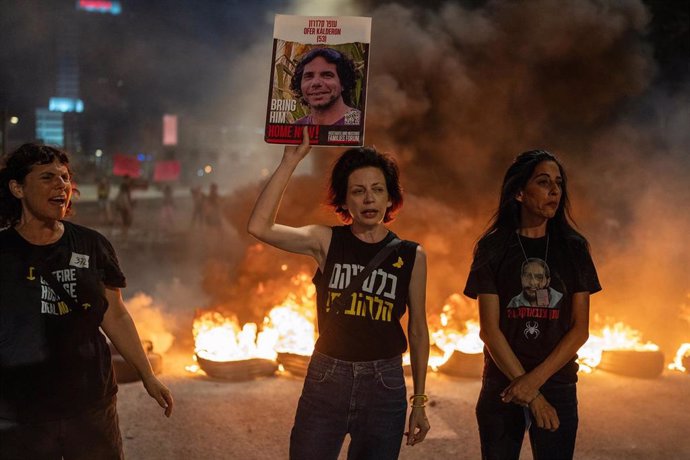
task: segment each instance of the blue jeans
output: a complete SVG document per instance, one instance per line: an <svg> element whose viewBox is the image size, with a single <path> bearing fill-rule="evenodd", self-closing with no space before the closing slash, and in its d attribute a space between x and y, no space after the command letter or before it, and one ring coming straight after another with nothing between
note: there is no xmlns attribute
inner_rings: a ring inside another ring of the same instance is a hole
<svg viewBox="0 0 690 460"><path fill-rule="evenodd" d="M502 402L500 395L507 384L485 379L482 386L476 409L481 444L482 460L507 460L519 458L522 443L528 420L530 421L529 434L534 460L572 459L573 455L578 425L576 384L546 384L540 390L548 402L556 409L561 424L555 432L539 428L534 421L530 411L516 404Z"/></svg>
<svg viewBox="0 0 690 460"><path fill-rule="evenodd" d="M290 440L290 460L320 460L337 459L346 435L350 434L351 440L348 452L348 460L378 460L397 459L401 446L407 410L406 391L401 357L367 362L351 362L334 359L315 351L311 358L302 393L298 405Z"/></svg>

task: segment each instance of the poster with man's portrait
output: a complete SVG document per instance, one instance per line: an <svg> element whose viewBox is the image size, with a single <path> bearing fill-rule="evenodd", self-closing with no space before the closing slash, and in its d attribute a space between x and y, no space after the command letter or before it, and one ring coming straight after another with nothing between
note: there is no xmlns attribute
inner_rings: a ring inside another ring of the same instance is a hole
<svg viewBox="0 0 690 460"><path fill-rule="evenodd" d="M273 50L265 132L265 142L279 144L300 144L304 126L308 127L312 145L333 146L363 146L367 78L371 25L371 17L336 17L275 15Z"/></svg>

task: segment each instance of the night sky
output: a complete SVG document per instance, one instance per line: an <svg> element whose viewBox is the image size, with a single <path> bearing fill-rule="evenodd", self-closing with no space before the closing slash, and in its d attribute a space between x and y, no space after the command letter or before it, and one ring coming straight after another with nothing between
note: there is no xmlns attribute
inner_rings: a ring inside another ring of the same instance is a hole
<svg viewBox="0 0 690 460"><path fill-rule="evenodd" d="M81 94L87 106L86 122L104 118L112 127L113 137L129 138L132 145L138 141L132 132L137 132L165 112L178 113L200 120L215 110L217 95L225 91L229 74L249 79L264 78L268 76L242 75L243 69L233 66L234 59L254 44L271 41L273 14L289 13L295 2L284 0L248 2L239 0L211 1L122 1L123 13L118 16L75 11L73 0L25 0L21 1L1 0L0 10L0 106L25 121L13 129L13 139L31 139L33 135L33 109L45 105L55 90L56 66L56 35L62 21L79 29ZM648 34L658 66L657 82L677 90L687 85L690 65L689 4L687 0L646 0L651 15ZM389 2L370 1L355 2L363 15ZM493 2L475 1L456 2L467 9L484 8ZM427 9L434 10L449 2L427 1ZM418 2L400 1L401 5L418 5Z"/></svg>

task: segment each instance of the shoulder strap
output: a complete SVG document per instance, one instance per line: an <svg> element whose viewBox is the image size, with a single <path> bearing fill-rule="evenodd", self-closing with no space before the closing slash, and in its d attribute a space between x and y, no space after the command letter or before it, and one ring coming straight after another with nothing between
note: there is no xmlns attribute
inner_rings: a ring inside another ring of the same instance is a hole
<svg viewBox="0 0 690 460"><path fill-rule="evenodd" d="M381 264L402 242L399 238L395 237L390 241L376 254L365 268L353 278L346 289L331 303L331 307L337 313L344 309L346 300L350 298L352 293L360 289L364 282L374 270L376 270Z"/></svg>
<svg viewBox="0 0 690 460"><path fill-rule="evenodd" d="M64 289L63 285L59 283L51 271L47 269L43 260L37 260L34 264L37 272L48 284L58 297L60 301L64 302L68 306L71 311L79 311L81 310L73 297Z"/></svg>

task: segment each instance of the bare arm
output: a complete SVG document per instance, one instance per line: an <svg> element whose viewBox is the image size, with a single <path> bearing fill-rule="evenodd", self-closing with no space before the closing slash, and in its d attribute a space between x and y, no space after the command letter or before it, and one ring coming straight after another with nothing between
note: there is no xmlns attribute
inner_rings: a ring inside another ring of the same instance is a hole
<svg viewBox="0 0 690 460"><path fill-rule="evenodd" d="M510 346L499 327L499 318L500 312L498 295L492 294L479 294L478 299L479 305L480 327L480 337L489 351L493 360L501 371L511 380L525 374L525 370Z"/></svg>
<svg viewBox="0 0 690 460"><path fill-rule="evenodd" d="M282 161L267 183L257 200L248 223L248 232L258 239L270 245L290 252L312 256L322 269L325 262L325 257L331 237L331 228L320 225L309 225L301 227L292 227L276 223L276 218L284 192L293 173L298 164L310 151L309 139L306 126L303 132L303 142L297 147L285 147Z"/></svg>
<svg viewBox="0 0 690 460"><path fill-rule="evenodd" d="M119 288L106 287L105 292L108 303L108 307L104 316L101 327L118 351L125 359L130 364L134 367L140 376L145 387L150 396L157 400L159 405L165 409L165 415L170 417L173 407L173 398L168 388L160 382L154 374L142 345L134 323L124 304Z"/></svg>
<svg viewBox="0 0 690 460"><path fill-rule="evenodd" d="M493 360L502 372L513 382L525 375L524 368L513 351L499 327L499 318L500 312L498 295L493 294L479 294L480 337L489 351ZM538 387L532 390L527 400L511 401L523 405L529 405L538 427L555 431L560 423L555 409L538 391ZM505 397L505 389L502 394L504 402L509 402Z"/></svg>
<svg viewBox="0 0 690 460"><path fill-rule="evenodd" d="M412 272L409 289L409 306L410 312L408 330L414 391L414 395L425 394L425 384L429 354L429 334L426 316L426 293L427 271L426 255L422 247L418 245L415 259L415 263ZM423 441L430 428L424 408L412 408L409 419L409 427L407 445L413 445Z"/></svg>
<svg viewBox="0 0 690 460"><path fill-rule="evenodd" d="M573 293L572 304L572 317L570 329L562 338L545 360L528 373L513 380L504 393L504 401L509 402L515 400L519 402L529 402L541 386L554 374L569 362L589 337L589 292Z"/></svg>

